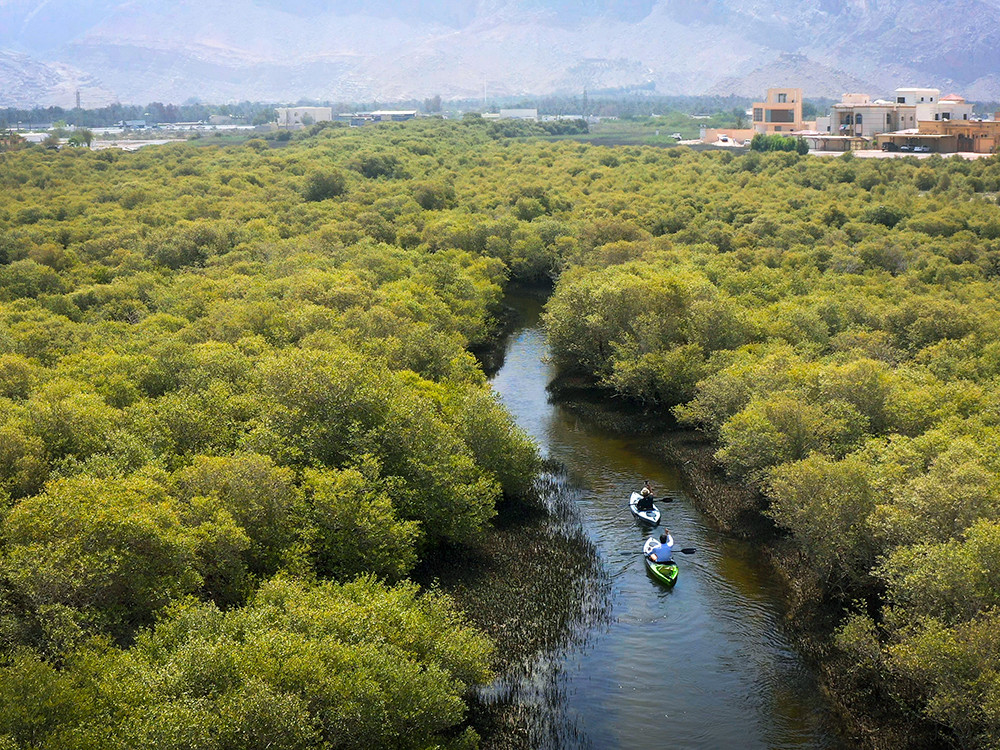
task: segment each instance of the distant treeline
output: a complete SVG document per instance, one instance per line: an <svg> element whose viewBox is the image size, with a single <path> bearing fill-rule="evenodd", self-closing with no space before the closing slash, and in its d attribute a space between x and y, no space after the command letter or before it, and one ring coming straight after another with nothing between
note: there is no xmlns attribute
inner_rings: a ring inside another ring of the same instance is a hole
<svg viewBox="0 0 1000 750"><path fill-rule="evenodd" d="M494 111L500 108L536 108L541 116L572 115L627 118L644 117L671 112L691 114L745 113L752 100L746 97L728 96L671 96L637 95L632 92L582 93L531 97L489 98L484 106L482 99L442 101L440 97L404 100L389 103L376 101L341 102L300 100L294 106L329 106L337 113L386 109L412 109L428 114L441 112L453 114L474 111ZM248 124L262 124L275 121L275 107L286 104L247 102L222 105L198 103L173 104L157 102L141 105L116 104L96 109L83 109L52 107L26 109L14 108L0 109L0 128L50 124L57 121L80 127L106 127L128 120L144 120L150 124L205 121L212 115L232 116ZM824 99L805 103L804 110L807 117L826 111L828 104Z"/></svg>
<svg viewBox="0 0 1000 750"><path fill-rule="evenodd" d="M665 96L622 89L570 94L518 97L489 97L484 104L483 99L470 99L443 101L439 95L424 99L409 99L392 102L368 101L341 102L299 99L293 106L330 106L335 113L392 109L416 110L427 114L478 111L494 111L500 108L536 108L541 116L573 115L628 118L645 117L671 112L687 114L731 114L742 116L754 99L737 96ZM248 124L263 124L275 121L275 108L289 104L244 101L237 104L186 103L181 105L157 102L141 105L116 104L96 109L83 109L55 107L17 108L0 108L0 128L48 124L58 121L81 127L101 127L112 126L125 120L144 120L151 124L205 121L212 115L232 116ZM803 117L812 118L827 113L834 100L825 98L807 98L803 103ZM979 102L975 107L977 114L989 114L1000 110L1000 102Z"/></svg>
<svg viewBox="0 0 1000 750"><path fill-rule="evenodd" d="M47 125L59 121L78 127L109 127L125 121L143 120L150 124L159 124L207 121L211 115L231 116L247 124L261 124L275 121L274 104L243 102L238 104L212 105L198 103L177 105L153 102L145 105L129 105L115 104L96 109L87 109L52 107L26 109L12 108L0 109L0 128L20 127L25 128L35 125Z"/></svg>

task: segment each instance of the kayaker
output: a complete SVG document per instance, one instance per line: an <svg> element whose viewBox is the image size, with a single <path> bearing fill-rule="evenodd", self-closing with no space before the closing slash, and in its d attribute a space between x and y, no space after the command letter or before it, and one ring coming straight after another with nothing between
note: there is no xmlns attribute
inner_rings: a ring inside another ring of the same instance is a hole
<svg viewBox="0 0 1000 750"><path fill-rule="evenodd" d="M641 498L636 503L637 510L642 511L649 511L653 509L653 496L647 480L640 492Z"/></svg>
<svg viewBox="0 0 1000 750"><path fill-rule="evenodd" d="M668 529L664 528L663 533L661 533L659 540L659 544L651 548L648 556L651 561L661 563L670 562L672 559L672 549L674 542L670 534Z"/></svg>

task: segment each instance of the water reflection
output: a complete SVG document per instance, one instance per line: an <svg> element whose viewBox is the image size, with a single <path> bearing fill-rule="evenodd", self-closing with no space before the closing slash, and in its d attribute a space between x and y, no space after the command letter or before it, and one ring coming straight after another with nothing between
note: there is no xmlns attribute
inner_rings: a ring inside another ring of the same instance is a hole
<svg viewBox="0 0 1000 750"><path fill-rule="evenodd" d="M537 440L545 457L563 467L565 474L549 473L544 483L544 499L553 513L545 538L559 549L558 573L545 584L559 586L563 596L549 596L551 621L545 619L546 605L525 592L525 609L541 609L534 626L551 632L546 646L509 663L500 679L481 697L485 706L504 707L517 716L506 732L490 733L489 747L638 748L665 742L687 748L833 748L839 744L825 728L828 718L812 674L793 650L782 627L778 593L751 544L723 537L711 529L681 491L679 473L645 453L629 439L600 429L549 400L545 389L551 378L544 337L538 325L538 302L518 300L525 326L512 337L504 364L492 383L521 426ZM679 547L698 548L694 556L677 555L681 573L675 588L668 590L646 575L640 551L648 532L634 521L627 508L628 494L647 478L659 493L671 492L678 500L660 507ZM575 549L587 562L567 563Z"/></svg>

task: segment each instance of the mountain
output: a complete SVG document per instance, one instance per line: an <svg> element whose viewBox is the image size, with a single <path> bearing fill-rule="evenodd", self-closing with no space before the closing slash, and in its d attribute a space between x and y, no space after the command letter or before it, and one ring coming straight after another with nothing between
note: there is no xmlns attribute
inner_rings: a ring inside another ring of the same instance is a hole
<svg viewBox="0 0 1000 750"><path fill-rule="evenodd" d="M111 102L269 100L382 100L439 95L452 98L553 93L636 87L665 94L732 93L757 97L769 85L803 86L807 96L836 96L848 90L884 95L899 85L935 86L981 99L1000 99L1000 0L549 0L130 0L0 0L0 106L70 105L78 88L85 107Z"/></svg>

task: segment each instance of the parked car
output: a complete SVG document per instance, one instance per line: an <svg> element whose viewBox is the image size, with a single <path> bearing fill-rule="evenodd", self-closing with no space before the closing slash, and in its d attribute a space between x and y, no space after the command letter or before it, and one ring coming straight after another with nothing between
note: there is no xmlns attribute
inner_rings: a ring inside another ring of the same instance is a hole
<svg viewBox="0 0 1000 750"><path fill-rule="evenodd" d="M912 152L915 148L911 145L907 144L903 144L899 146L898 150L902 152Z"/></svg>
<svg viewBox="0 0 1000 750"><path fill-rule="evenodd" d="M676 140L682 140L683 136L679 133L675 132L670 137Z"/></svg>
<svg viewBox="0 0 1000 750"><path fill-rule="evenodd" d="M917 145L912 147L912 151L915 152L926 153L930 153L931 150L929 146L923 145Z"/></svg>
<svg viewBox="0 0 1000 750"><path fill-rule="evenodd" d="M886 152L892 152L899 151L899 146L892 142L884 142L882 145L882 150Z"/></svg>
<svg viewBox="0 0 1000 750"><path fill-rule="evenodd" d="M728 143L729 139L727 135L721 134L718 137L718 141L724 143Z"/></svg>

